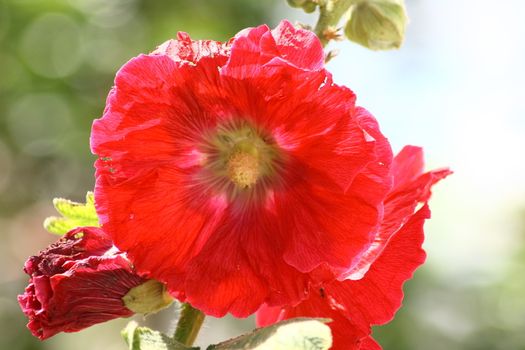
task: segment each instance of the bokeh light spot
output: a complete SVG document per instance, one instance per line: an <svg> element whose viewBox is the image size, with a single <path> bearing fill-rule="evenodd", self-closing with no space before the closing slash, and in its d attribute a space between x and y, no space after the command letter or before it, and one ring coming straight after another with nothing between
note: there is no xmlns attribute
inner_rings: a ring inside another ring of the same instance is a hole
<svg viewBox="0 0 525 350"><path fill-rule="evenodd" d="M42 156L51 154L56 151L58 144L70 129L72 124L71 119L71 112L69 107L64 98L56 94L40 93L42 94L29 94L17 100L12 106L8 112L7 117L7 128L15 144L25 153L36 156Z"/></svg>
<svg viewBox="0 0 525 350"><path fill-rule="evenodd" d="M67 76L75 72L82 62L82 37L79 25L70 17L62 14L54 13L48 13L37 18L28 26L23 34L20 46L20 52L23 59L36 74L51 78L59 78Z"/></svg>
<svg viewBox="0 0 525 350"><path fill-rule="evenodd" d="M0 142L0 193L5 190L9 181L11 177L12 169L12 158L10 150L7 147L1 140Z"/></svg>

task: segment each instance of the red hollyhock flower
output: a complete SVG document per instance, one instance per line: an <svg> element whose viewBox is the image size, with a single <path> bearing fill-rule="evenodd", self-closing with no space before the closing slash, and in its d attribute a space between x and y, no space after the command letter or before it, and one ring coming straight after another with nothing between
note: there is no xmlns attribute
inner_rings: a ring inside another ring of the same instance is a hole
<svg viewBox="0 0 525 350"><path fill-rule="evenodd" d="M310 281L318 278L312 272L321 266L338 276L357 265L374 238L383 213L383 201L391 186L391 149L372 116L354 104L355 96L348 88L334 84L331 75L323 67L324 54L318 38L311 32L295 28L284 20L275 30L263 26L244 30L228 43L209 41L192 41L186 33L179 33L178 40L168 41L151 54L138 56L123 66L117 75L102 118L94 122L91 139L92 151L100 157L96 162L96 203L101 222L118 247L127 253L139 272L166 283L172 293L208 314L221 316L228 312L240 317L252 314L264 303L280 306L297 303L307 297Z"/></svg>
<svg viewBox="0 0 525 350"><path fill-rule="evenodd" d="M114 247L110 238L101 229L93 227L80 227L69 232L57 242L40 252L38 256L31 256L25 264L24 271L31 276L30 282L23 295L19 295L18 300L23 311L29 318L28 327L33 334L42 340L61 332L75 332L92 325L120 317L129 317L135 313L125 307L122 299L130 289L146 281L134 273L127 258Z"/></svg>
<svg viewBox="0 0 525 350"><path fill-rule="evenodd" d="M380 325L390 321L401 304L403 296L402 285L425 260L425 253L421 246L424 238L423 227L424 221L431 215L426 203L414 214L417 204L429 200L431 186L451 172L447 169L434 171L422 174L423 159L421 148L405 147L395 159L392 168L395 185L385 201L385 215L374 242L355 269L349 273L349 277L342 281L334 281L320 285L311 293L309 298L298 305L284 308L264 306L257 313L257 322L259 326L265 326L285 319L297 317L327 317L333 320L330 324L334 341L332 349L359 350L382 349L370 336L372 325Z"/></svg>

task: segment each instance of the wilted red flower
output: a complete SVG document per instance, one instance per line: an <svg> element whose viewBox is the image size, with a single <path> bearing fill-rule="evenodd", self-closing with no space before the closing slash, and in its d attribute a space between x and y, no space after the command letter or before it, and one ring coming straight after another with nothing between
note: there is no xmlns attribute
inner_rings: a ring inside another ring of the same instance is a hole
<svg viewBox="0 0 525 350"><path fill-rule="evenodd" d="M120 317L129 317L135 313L124 306L122 299L132 288L147 281L134 272L125 256L114 247L110 238L101 229L93 227L80 227L69 232L58 241L39 253L39 255L30 257L25 264L24 270L30 277L30 282L23 295L19 295L18 300L23 311L29 318L28 327L33 334L42 340L50 337L59 332L75 332L92 325Z"/></svg>
<svg viewBox="0 0 525 350"><path fill-rule="evenodd" d="M127 252L138 271L166 283L171 292L208 314L221 316L228 312L238 316L248 316L263 304L282 305L297 303L307 297L310 281L317 278L310 273L321 265L337 276L356 266L373 239L383 212L383 201L391 185L391 149L372 116L354 104L355 96L348 88L334 84L331 75L323 67L324 54L318 39L312 32L295 28L286 20L272 31L266 26L244 30L226 44L213 41L192 41L186 33L179 33L178 40L168 41L151 54L138 56L123 66L118 73L102 118L94 122L91 139L92 151L100 157L96 162L96 205L102 224L120 249Z"/></svg>
<svg viewBox="0 0 525 350"><path fill-rule="evenodd" d="M405 281L411 278L416 268L424 262L426 254L421 247L424 237L423 227L424 221L431 215L426 202L429 198L431 186L451 172L446 169L434 171L422 174L423 161L421 148L409 147L404 148L394 160L392 169L395 185L385 201L385 216L374 241L362 259L343 281L333 281L313 288L309 298L298 305L283 308L263 306L257 315L257 325L264 326L286 319L297 317L327 317L333 320L330 324L334 341L332 349L359 350L382 349L371 337L371 325L380 325L390 321L401 304L403 296L402 286ZM426 203L414 213L418 203Z"/></svg>

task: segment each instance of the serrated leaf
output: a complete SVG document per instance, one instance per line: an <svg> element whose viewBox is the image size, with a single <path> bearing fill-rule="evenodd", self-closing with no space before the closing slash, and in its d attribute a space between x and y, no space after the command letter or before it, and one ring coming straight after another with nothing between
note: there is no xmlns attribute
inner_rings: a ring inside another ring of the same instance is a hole
<svg viewBox="0 0 525 350"><path fill-rule="evenodd" d="M232 350L236 349L253 350L326 350L330 348L332 344L332 338L330 328L325 324L331 320L325 319L303 318L296 318L277 323L269 327L260 328L236 338L214 345L209 346L206 350Z"/></svg>
<svg viewBox="0 0 525 350"><path fill-rule="evenodd" d="M199 347L189 347L176 341L170 337L162 333L146 327L138 327L138 325L135 321L131 321L120 333L126 342L129 350L199 350Z"/></svg>
<svg viewBox="0 0 525 350"><path fill-rule="evenodd" d="M62 217L58 217L54 216L46 218L44 222L44 227L48 232L61 235L77 227L88 226L100 226L99 223L95 208L94 199L94 195L91 191L86 194L86 203L78 203L62 198L55 198L53 201L53 205Z"/></svg>

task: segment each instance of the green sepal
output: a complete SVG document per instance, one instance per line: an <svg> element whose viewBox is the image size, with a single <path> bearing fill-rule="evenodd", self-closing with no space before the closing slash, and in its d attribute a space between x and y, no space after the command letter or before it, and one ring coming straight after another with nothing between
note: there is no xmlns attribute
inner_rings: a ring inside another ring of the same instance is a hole
<svg viewBox="0 0 525 350"><path fill-rule="evenodd" d="M326 324L331 320L316 318L296 318L277 323L267 327L256 329L250 333L242 335L236 338L214 345L210 345L206 350L230 350L235 349L258 350L326 350L330 348L332 344L332 338L330 329Z"/></svg>
<svg viewBox="0 0 525 350"><path fill-rule="evenodd" d="M129 350L199 350L199 347L189 347L176 341L172 338L162 333L146 327L139 327L135 321L131 321L120 333L126 342Z"/></svg>
<svg viewBox="0 0 525 350"><path fill-rule="evenodd" d="M130 289L126 295L121 299L126 307L135 313L148 314L155 313L171 305L174 301L173 297L170 296L165 285L158 281L152 279Z"/></svg>
<svg viewBox="0 0 525 350"><path fill-rule="evenodd" d="M53 200L53 204L58 213L62 215L61 217L52 216L45 219L43 226L50 233L62 235L77 227L90 226L100 226L96 212L93 192L88 192L86 195L86 203L78 203L62 198L56 198Z"/></svg>

